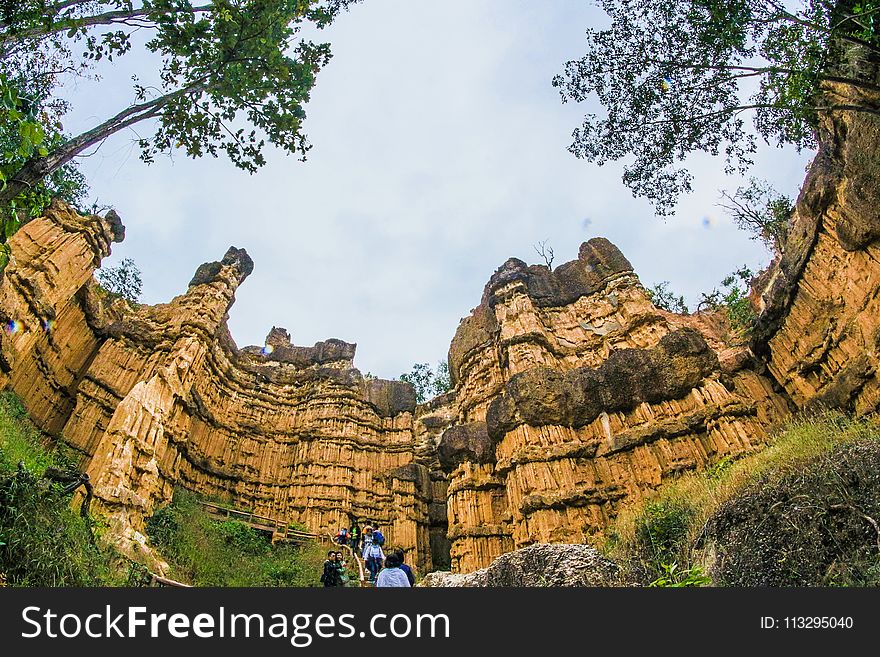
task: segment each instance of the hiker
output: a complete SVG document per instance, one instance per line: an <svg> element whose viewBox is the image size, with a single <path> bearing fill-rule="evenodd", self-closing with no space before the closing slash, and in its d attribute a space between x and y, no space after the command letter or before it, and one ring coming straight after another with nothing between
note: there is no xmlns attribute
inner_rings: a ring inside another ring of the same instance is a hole
<svg viewBox="0 0 880 657"><path fill-rule="evenodd" d="M382 566L385 556L380 546L374 542L370 541L364 551L364 558L367 567L370 573L370 582L375 581L378 573Z"/></svg>
<svg viewBox="0 0 880 657"><path fill-rule="evenodd" d="M353 551L358 550L360 539L360 530L357 519L355 519L352 524L349 533L350 541L350 545Z"/></svg>
<svg viewBox="0 0 880 657"><path fill-rule="evenodd" d="M400 563L399 568L405 573L411 587L415 585L415 577L412 570L405 562L405 554L403 549L398 548L391 553L396 556Z"/></svg>
<svg viewBox="0 0 880 657"><path fill-rule="evenodd" d="M341 545L345 545L348 541L348 533L347 535L348 530L345 528L341 528L334 539L337 544Z"/></svg>
<svg viewBox="0 0 880 657"><path fill-rule="evenodd" d="M372 534L372 538L373 542L380 546L384 546L385 541L385 537L379 529L378 524L374 524L372 528L373 530Z"/></svg>
<svg viewBox="0 0 880 657"><path fill-rule="evenodd" d="M373 530L370 525L366 525L364 531L363 537L362 554L362 558L366 560L366 554L368 546L373 543Z"/></svg>
<svg viewBox="0 0 880 657"><path fill-rule="evenodd" d="M400 567L401 563L398 556L397 552L392 552L387 558L385 562L385 567L378 575L376 582L376 587L411 587L411 584L405 573Z"/></svg>
<svg viewBox="0 0 880 657"><path fill-rule="evenodd" d="M350 578L346 569L347 565L344 559L342 551L336 551L335 554L336 561L338 568L338 579L337 586L347 586Z"/></svg>
<svg viewBox="0 0 880 657"><path fill-rule="evenodd" d="M327 552L327 558L323 565L323 571L320 580L324 587L336 587L339 583L339 566L336 557L336 553L333 549Z"/></svg>

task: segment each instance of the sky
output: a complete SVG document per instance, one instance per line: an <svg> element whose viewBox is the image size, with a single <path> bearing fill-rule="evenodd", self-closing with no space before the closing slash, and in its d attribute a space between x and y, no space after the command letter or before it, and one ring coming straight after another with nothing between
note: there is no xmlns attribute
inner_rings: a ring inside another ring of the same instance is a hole
<svg viewBox="0 0 880 657"><path fill-rule="evenodd" d="M376 376L394 379L417 363L444 360L459 322L477 305L489 276L509 257L540 263L534 244L544 241L555 250L554 266L576 258L580 243L596 236L606 236L624 252L647 287L666 280L692 304L741 264L757 269L770 259L762 246L737 229L716 205L722 188L733 189L744 180L723 175L723 161L702 155L690 159L695 191L681 200L674 218L658 219L647 201L634 198L620 180L622 165L599 167L575 158L566 149L590 104L564 104L550 82L567 61L585 54L585 29L604 23L604 14L584 0L365 0L317 35L332 44L333 60L319 75L308 106L305 130L313 147L306 162L269 148L266 166L253 175L236 169L227 159L161 157L149 166L138 160L137 133L150 129L143 125L116 135L79 161L92 189L92 200L114 207L126 225L126 238L103 263L107 267L131 257L143 273L142 303L162 303L183 292L200 263L220 259L230 245L246 248L256 264L253 273L238 290L228 323L238 346L261 345L272 326L286 327L298 346L333 337L358 344L355 366ZM80 81L65 90L74 107L64 127L76 134L131 103L131 74L150 67L143 56L134 52L103 70L100 82ZM794 197L811 154L766 147L752 172Z"/></svg>

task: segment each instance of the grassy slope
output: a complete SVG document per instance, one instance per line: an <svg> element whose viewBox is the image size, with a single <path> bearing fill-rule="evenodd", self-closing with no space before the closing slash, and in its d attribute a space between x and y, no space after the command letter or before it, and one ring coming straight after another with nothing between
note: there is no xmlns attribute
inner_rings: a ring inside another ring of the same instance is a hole
<svg viewBox="0 0 880 657"><path fill-rule="evenodd" d="M69 463L63 452L30 422L25 408L14 394L4 391L0 396L0 583L16 586L98 586L141 585L148 582L148 572L109 549L92 544L88 525L100 536L100 523L87 523L70 505L70 495L62 493L61 488L40 478L47 467L67 468ZM323 549L317 546L270 545L267 536L240 523L212 521L201 511L192 496L182 492L171 506L159 510L150 522L151 536L173 567L172 577L199 585L228 586L312 586L318 584L324 558Z"/></svg>
<svg viewBox="0 0 880 657"><path fill-rule="evenodd" d="M114 573L116 560L113 554L94 545L91 540L89 523L70 508L70 496L63 494L59 486L40 479L45 469L51 466L65 468L68 463L62 451L52 448L50 441L29 421L26 410L15 395L5 392L0 395L0 573L7 584L21 586L83 586L123 583Z"/></svg>
<svg viewBox="0 0 880 657"><path fill-rule="evenodd" d="M148 522L147 529L152 542L172 568L171 577L200 586L318 586L325 553L321 546L313 543L298 545L286 543L271 545L269 534L256 530L240 522L211 520L198 505L196 496L178 488L171 505L158 510Z"/></svg>
<svg viewBox="0 0 880 657"><path fill-rule="evenodd" d="M726 523L760 525L759 513L764 513L758 505L744 506L744 501L774 494L778 499L770 504L787 505L794 491L804 498L803 482L810 482L808 492L820 497L811 501L817 514L827 513L827 496L842 488L822 490L823 478L840 477L833 470L833 462L852 450L847 447L880 445L880 426L870 419L851 419L835 412L794 421L781 428L772 447L734 462L724 460L708 471L688 474L667 484L645 502L631 507L621 514L608 532L604 549L610 557L628 566L639 581L665 586L708 584L716 553L704 549L708 530ZM813 537L789 533L785 536L769 537L772 540L807 543ZM874 582L856 578L855 582L846 580L811 582L825 584L869 584ZM877 539L868 520L864 520L865 536L869 546ZM811 527L803 526L804 532L828 528L814 522ZM803 584L796 573L792 572L792 583ZM741 518L731 520L732 511L738 508ZM799 507L788 505L779 512L787 513ZM879 491L861 491L874 497ZM880 565L876 551L872 559Z"/></svg>

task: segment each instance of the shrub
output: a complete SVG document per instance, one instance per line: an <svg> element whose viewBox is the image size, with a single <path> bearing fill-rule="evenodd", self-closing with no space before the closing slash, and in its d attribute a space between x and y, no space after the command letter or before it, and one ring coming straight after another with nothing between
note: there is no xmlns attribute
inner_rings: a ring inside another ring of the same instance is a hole
<svg viewBox="0 0 880 657"><path fill-rule="evenodd" d="M10 586L92 586L111 581L110 555L102 551L92 541L88 520L82 518L70 508L70 496L62 493L61 487L39 479L25 466L14 472L0 476L0 572L4 573Z"/></svg>
<svg viewBox="0 0 880 657"><path fill-rule="evenodd" d="M688 549L688 534L691 523L695 515L695 510L681 500L666 499L647 504L637 521L635 529L635 540L632 546L635 557L631 565L642 580L653 580L669 574L668 565L677 563Z"/></svg>
<svg viewBox="0 0 880 657"><path fill-rule="evenodd" d="M836 584L880 585L880 524L880 440L869 439L836 447L827 453L804 462L776 482L766 475L720 507L707 523L705 542L713 546L715 555L711 567L713 578L720 583L733 586L810 586Z"/></svg>
<svg viewBox="0 0 880 657"><path fill-rule="evenodd" d="M255 529L244 523L232 520L219 521L211 519L199 506L197 496L179 488L175 493L171 504L157 510L147 523L147 532L153 543L172 568L172 577L198 586L309 586L318 583L323 561L323 552L320 546L311 544L297 545L281 543L272 546L269 534Z"/></svg>
<svg viewBox="0 0 880 657"><path fill-rule="evenodd" d="M737 460L725 457L703 472L689 473L666 483L648 500L623 510L606 533L605 550L611 558L628 568L635 581L658 586L671 586L709 576L716 585L788 584L857 585L880 584L879 536L871 521L880 522L876 498L880 493L880 428L874 420L830 412L794 419L780 427L771 446Z"/></svg>

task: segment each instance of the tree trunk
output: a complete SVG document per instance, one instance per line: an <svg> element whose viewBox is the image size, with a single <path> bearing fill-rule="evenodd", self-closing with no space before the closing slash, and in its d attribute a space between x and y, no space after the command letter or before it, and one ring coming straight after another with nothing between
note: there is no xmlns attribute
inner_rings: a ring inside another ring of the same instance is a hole
<svg viewBox="0 0 880 657"><path fill-rule="evenodd" d="M158 116L166 105L174 99L190 93L199 93L207 87L202 81L165 95L148 102L132 106L96 127L70 139L43 157L32 157L13 175L9 178L6 188L0 191L0 206L8 204L20 194L33 187L85 150L109 137L117 132L138 122Z"/></svg>

